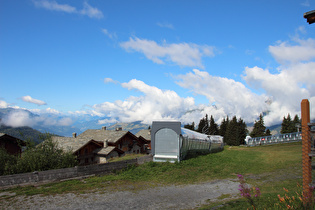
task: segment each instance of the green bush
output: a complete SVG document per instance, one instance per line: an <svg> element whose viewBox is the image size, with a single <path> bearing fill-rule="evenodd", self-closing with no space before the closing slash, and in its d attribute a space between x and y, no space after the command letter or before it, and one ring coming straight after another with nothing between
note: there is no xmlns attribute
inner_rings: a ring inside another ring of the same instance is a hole
<svg viewBox="0 0 315 210"><path fill-rule="evenodd" d="M11 174L8 171L10 170L10 166L15 165L17 161L17 157L13 155L7 153L7 152L4 148L0 147L0 175Z"/></svg>
<svg viewBox="0 0 315 210"><path fill-rule="evenodd" d="M38 145L34 146L30 144L22 154L20 158L10 155L6 154L5 150L0 152L0 164L6 166L0 170L1 175L13 174L30 172L37 171L41 171L55 169L72 167L78 164L75 156L70 152L65 152L56 145L49 136L45 141Z"/></svg>

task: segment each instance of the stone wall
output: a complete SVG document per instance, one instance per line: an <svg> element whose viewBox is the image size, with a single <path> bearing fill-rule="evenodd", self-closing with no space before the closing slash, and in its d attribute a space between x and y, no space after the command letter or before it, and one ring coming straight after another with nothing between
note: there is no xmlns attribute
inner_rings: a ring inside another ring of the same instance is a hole
<svg viewBox="0 0 315 210"><path fill-rule="evenodd" d="M116 170L120 170L127 167L129 165L138 164L142 164L146 162L152 161L152 156L146 156L135 159L130 160L108 163L83 166L78 166L71 168L60 169L27 173L10 175L0 176L0 188L7 187L22 185L48 182L73 178L82 177L91 175L104 174L108 174Z"/></svg>

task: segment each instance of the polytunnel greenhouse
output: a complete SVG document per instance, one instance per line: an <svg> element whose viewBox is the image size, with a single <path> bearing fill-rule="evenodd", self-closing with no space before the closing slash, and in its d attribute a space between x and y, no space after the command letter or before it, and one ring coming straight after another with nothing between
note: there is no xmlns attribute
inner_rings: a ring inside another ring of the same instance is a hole
<svg viewBox="0 0 315 210"><path fill-rule="evenodd" d="M153 159L153 161L158 162L171 162L180 161L186 158L190 154L205 154L219 151L223 149L223 137L216 135L208 135L200 133L187 129L181 127L181 123L176 121L153 121L151 131L151 144Z"/></svg>

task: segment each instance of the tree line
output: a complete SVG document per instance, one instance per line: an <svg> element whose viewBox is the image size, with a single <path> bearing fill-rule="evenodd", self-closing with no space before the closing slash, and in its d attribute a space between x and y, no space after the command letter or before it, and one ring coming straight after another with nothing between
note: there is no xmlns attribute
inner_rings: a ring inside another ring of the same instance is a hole
<svg viewBox="0 0 315 210"><path fill-rule="evenodd" d="M300 127L301 121L298 116L299 115L295 115L294 119L292 121L290 114L288 114L286 118L284 115L283 119L280 132L281 134L298 132ZM255 121L253 129L251 133L250 134L251 137L255 137L270 136L271 134L270 130L265 128L263 116L261 113L258 121Z"/></svg>
<svg viewBox="0 0 315 210"><path fill-rule="evenodd" d="M200 120L200 121L196 129L195 130L195 126L194 122L190 124L184 125L185 128L209 135L218 135L223 136L223 140L227 145L236 146L240 145L245 143L245 139L248 132L246 123L241 118L237 119L236 115L230 120L228 116L222 120L220 126L216 123L212 115L211 114L210 119L206 113L206 116Z"/></svg>
<svg viewBox="0 0 315 210"><path fill-rule="evenodd" d="M230 120L228 116L222 120L221 124L219 126L216 122L211 114L210 119L206 113L206 116L199 120L199 124L196 126L194 122L184 125L184 129L185 128L192 130L209 135L218 135L223 136L223 140L225 144L233 146L237 146L245 143L246 136L256 137L269 136L271 135L271 130L267 129L264 123L263 114L260 114L259 119L254 122L253 129L251 132L248 131L246 123L244 122L242 118L237 119L236 115ZM297 132L300 124L300 120L297 114L292 121L290 114L288 114L287 117L283 117L280 134Z"/></svg>

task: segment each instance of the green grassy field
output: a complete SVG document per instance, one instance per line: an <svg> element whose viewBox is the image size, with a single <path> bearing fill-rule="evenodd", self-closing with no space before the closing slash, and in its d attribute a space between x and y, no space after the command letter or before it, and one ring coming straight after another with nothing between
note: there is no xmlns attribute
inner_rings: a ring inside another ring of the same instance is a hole
<svg viewBox="0 0 315 210"><path fill-rule="evenodd" d="M173 184L185 184L200 183L220 179L237 179L238 174L243 174L247 182L253 186L260 188L261 194L257 203L258 209L278 208L277 204L279 201L278 195L297 196L296 192L300 192L302 188L297 185L302 183L302 168L301 143L293 143L289 144L284 144L268 146L250 147L232 147L226 146L222 152L200 156L183 161L179 163L159 163L151 162L138 166L132 166L122 171L109 175L92 177L82 180L74 180L48 184L39 186L20 187L11 189L5 191L14 192L18 195L51 194L57 194L71 192L82 193L87 192L125 189L126 184L133 190L137 190L146 189L150 187ZM222 195L220 200L203 207L203 209L209 209L224 203L221 207L223 209L242 209L251 208L245 199L229 200L229 195ZM283 189L284 187L288 192Z"/></svg>

